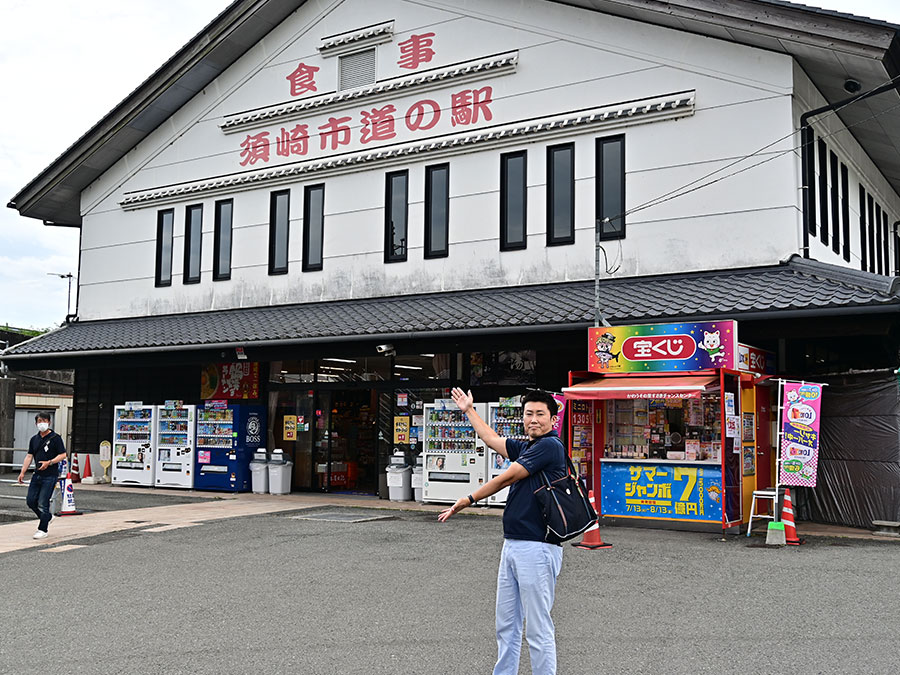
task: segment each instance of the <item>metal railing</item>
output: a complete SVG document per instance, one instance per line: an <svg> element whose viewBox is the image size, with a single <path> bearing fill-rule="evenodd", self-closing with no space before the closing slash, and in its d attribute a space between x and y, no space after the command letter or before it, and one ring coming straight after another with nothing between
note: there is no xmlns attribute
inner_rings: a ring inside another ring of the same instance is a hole
<svg viewBox="0 0 900 675"><path fill-rule="evenodd" d="M0 476L7 472L7 467L13 470L9 473L15 473L15 469L21 469L24 463L4 462L0 462ZM13 452L27 452L29 448L10 448L0 447L0 452L6 451ZM0 477L0 483L18 483L17 479L13 478L14 479ZM33 466L28 469L33 472Z"/></svg>

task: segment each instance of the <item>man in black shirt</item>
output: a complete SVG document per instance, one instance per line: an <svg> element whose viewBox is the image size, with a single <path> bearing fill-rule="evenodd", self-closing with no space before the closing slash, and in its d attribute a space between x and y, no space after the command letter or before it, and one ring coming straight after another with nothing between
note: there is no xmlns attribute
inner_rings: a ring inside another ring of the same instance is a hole
<svg viewBox="0 0 900 675"><path fill-rule="evenodd" d="M48 537L48 525L52 517L50 510L50 501L58 476L59 469L58 464L67 457L65 447L60 436L50 429L50 414L41 412L34 416L38 432L31 438L28 451L18 478L18 483L24 483L25 473L33 461L37 462L29 487L26 499L28 505L40 519L38 529L33 536L34 540Z"/></svg>

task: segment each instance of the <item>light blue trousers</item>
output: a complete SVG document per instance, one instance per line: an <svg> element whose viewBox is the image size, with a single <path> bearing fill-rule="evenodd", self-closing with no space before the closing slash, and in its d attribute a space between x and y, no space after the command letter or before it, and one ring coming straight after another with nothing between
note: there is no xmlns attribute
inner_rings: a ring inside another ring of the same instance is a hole
<svg viewBox="0 0 900 675"><path fill-rule="evenodd" d="M555 629L550 615L554 600L556 580L561 568L562 547L534 541L504 539L498 575L496 606L496 629L498 648L498 659L492 675L514 675L518 673L523 626L524 622L533 675L555 675L557 668Z"/></svg>

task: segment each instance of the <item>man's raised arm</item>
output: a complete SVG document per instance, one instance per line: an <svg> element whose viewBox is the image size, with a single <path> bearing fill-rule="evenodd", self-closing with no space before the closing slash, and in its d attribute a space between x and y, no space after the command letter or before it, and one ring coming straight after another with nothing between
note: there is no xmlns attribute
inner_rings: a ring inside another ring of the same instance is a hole
<svg viewBox="0 0 900 675"><path fill-rule="evenodd" d="M506 438L502 437L493 430L477 413L474 408L471 391L465 392L460 388L456 387L451 392L451 396L458 407L462 412L466 414L469 421L477 434L487 446L505 458L508 457L506 449Z"/></svg>

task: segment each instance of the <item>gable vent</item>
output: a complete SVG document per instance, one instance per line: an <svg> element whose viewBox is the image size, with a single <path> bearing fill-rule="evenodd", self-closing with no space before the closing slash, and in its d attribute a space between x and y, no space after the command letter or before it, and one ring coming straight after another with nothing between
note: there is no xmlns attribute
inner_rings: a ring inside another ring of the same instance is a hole
<svg viewBox="0 0 900 675"><path fill-rule="evenodd" d="M373 84L376 82L376 48L372 48L339 57L339 87L340 91Z"/></svg>

